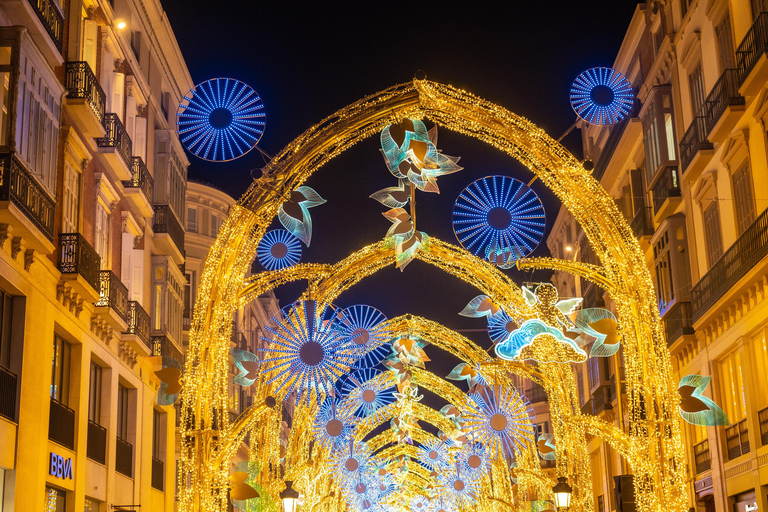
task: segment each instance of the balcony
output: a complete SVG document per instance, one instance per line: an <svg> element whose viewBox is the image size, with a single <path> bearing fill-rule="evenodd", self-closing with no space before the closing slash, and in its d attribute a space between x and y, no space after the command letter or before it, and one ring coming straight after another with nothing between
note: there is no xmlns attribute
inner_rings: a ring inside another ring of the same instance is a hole
<svg viewBox="0 0 768 512"><path fill-rule="evenodd" d="M162 492L164 491L164 462L154 457L152 457L151 474L151 486L155 489Z"/></svg>
<svg viewBox="0 0 768 512"><path fill-rule="evenodd" d="M63 34L63 15L55 4L53 0L28 0L40 20L60 54L62 50Z"/></svg>
<svg viewBox="0 0 768 512"><path fill-rule="evenodd" d="M100 257L80 233L61 233L59 237L59 260L58 267L62 275L62 280L67 281L75 290L79 294L84 295L91 302L100 299Z"/></svg>
<svg viewBox="0 0 768 512"><path fill-rule="evenodd" d="M728 458L728 460L732 460L750 452L750 446L748 432L747 420L745 419L725 429L726 437L726 443Z"/></svg>
<svg viewBox="0 0 768 512"><path fill-rule="evenodd" d="M15 155L11 152L0 156L0 223L7 224L13 227L13 237L23 237L27 246L45 254L52 254L55 247L53 243L53 231L55 211L55 202Z"/></svg>
<svg viewBox="0 0 768 512"><path fill-rule="evenodd" d="M103 137L106 132L103 124L106 111L106 96L88 63L84 61L66 62L66 77L65 86L68 92L66 105L85 135L92 138Z"/></svg>
<svg viewBox="0 0 768 512"><path fill-rule="evenodd" d="M133 156L131 162L131 168L132 178L122 182L124 189L124 193L129 202L139 211L142 217L150 217L154 215L153 202L153 193L154 181L141 157Z"/></svg>
<svg viewBox="0 0 768 512"><path fill-rule="evenodd" d="M152 346L150 336L150 318L148 314L137 301L128 301L128 327L124 334L128 337L137 339L141 341L144 349L139 351L142 352L145 350L152 352Z"/></svg>
<svg viewBox="0 0 768 512"><path fill-rule="evenodd" d="M56 5L54 0L0 0L5 17L3 25L17 28L26 27L26 31L42 54L48 64L53 68L63 65L62 52L64 17L62 13Z"/></svg>
<svg viewBox="0 0 768 512"><path fill-rule="evenodd" d="M768 254L768 210L765 210L723 255L691 290L692 314L694 322L699 320L709 308L713 306L717 301Z"/></svg>
<svg viewBox="0 0 768 512"><path fill-rule="evenodd" d="M63 404L52 398L51 397L50 404L49 431L48 435L49 439L62 445L74 451L75 425L75 411Z"/></svg>
<svg viewBox="0 0 768 512"><path fill-rule="evenodd" d="M107 113L104 117L104 123L105 135L95 139L99 150L99 154L105 161L106 166L111 169L118 180L124 181L132 179L131 167L132 165L132 143L123 124L116 113Z"/></svg>
<svg viewBox="0 0 768 512"><path fill-rule="evenodd" d="M162 254L170 255L174 257L174 261L178 264L184 263L184 230L168 204L156 204L154 207L153 231L155 235L155 243L160 250Z"/></svg>
<svg viewBox="0 0 768 512"><path fill-rule="evenodd" d="M662 319L664 323L667 346L671 347L674 342L684 335L690 335L694 334L693 323L691 312L691 302L675 302L662 313Z"/></svg>
<svg viewBox="0 0 768 512"><path fill-rule="evenodd" d="M592 414L597 416L608 410L612 410L613 408L611 400L611 386L607 384L598 387L593 393L591 402L593 407Z"/></svg>
<svg viewBox="0 0 768 512"><path fill-rule="evenodd" d="M636 141L642 137L642 124L638 116L640 103L636 101L631 111L626 119L616 124L609 128L610 132L603 146L592 174L599 182L606 173L611 174L621 166L628 157L634 147Z"/></svg>
<svg viewBox="0 0 768 512"><path fill-rule="evenodd" d="M696 474L700 474L710 469L711 469L711 456L708 444L708 440L704 440L704 441L694 446L694 454L696 470Z"/></svg>
<svg viewBox="0 0 768 512"><path fill-rule="evenodd" d="M535 385L535 386L525 391L525 396L530 403L546 402L548 399L545 389L539 385Z"/></svg>
<svg viewBox="0 0 768 512"><path fill-rule="evenodd" d="M653 215L652 208L643 206L638 209L630 223L630 226L635 236L642 242L648 243L648 240L654 233Z"/></svg>
<svg viewBox="0 0 768 512"><path fill-rule="evenodd" d="M107 430L103 427L89 419L88 426L87 450L86 457L100 464L105 465L106 463L106 454Z"/></svg>
<svg viewBox="0 0 768 512"><path fill-rule="evenodd" d="M696 116L682 137L679 144L680 160L683 176L691 182L696 180L709 162L714 154L714 146L707 138L706 118L702 116Z"/></svg>
<svg viewBox="0 0 768 512"><path fill-rule="evenodd" d="M726 69L715 84L706 99L701 113L705 119L708 140L714 143L724 141L735 125L745 108L745 98L738 93L738 69Z"/></svg>
<svg viewBox="0 0 768 512"><path fill-rule="evenodd" d="M17 375L0 365L0 416L4 417L14 422L16 421L16 402L17 386L18 380Z"/></svg>
<svg viewBox="0 0 768 512"><path fill-rule="evenodd" d="M133 446L119 437L116 438L115 463L115 468L116 472L128 477L133 478L132 468L133 464Z"/></svg>
<svg viewBox="0 0 768 512"><path fill-rule="evenodd" d="M761 444L764 446L768 445L768 407L759 412L758 415L760 434Z"/></svg>
<svg viewBox="0 0 768 512"><path fill-rule="evenodd" d="M181 351L165 336L151 336L152 350L152 356L158 356L169 357L174 359L182 365L184 361Z"/></svg>
<svg viewBox="0 0 768 512"><path fill-rule="evenodd" d="M122 332L127 328L128 318L128 292L127 288L121 281L119 277L110 270L101 270L99 273L99 283L100 297L99 301L95 303L97 313L104 317L106 321L115 328Z"/></svg>
<svg viewBox="0 0 768 512"><path fill-rule="evenodd" d="M736 59L739 72L739 93L744 96L752 96L758 93L768 79L768 63L765 55L768 50L768 13L762 12L756 18L753 24L736 50Z"/></svg>
<svg viewBox="0 0 768 512"><path fill-rule="evenodd" d="M674 212L681 200L681 196L680 185L678 177L678 170L676 166L670 166L664 168L656 177L654 182L651 188L652 194L654 214L656 220L660 220Z"/></svg>

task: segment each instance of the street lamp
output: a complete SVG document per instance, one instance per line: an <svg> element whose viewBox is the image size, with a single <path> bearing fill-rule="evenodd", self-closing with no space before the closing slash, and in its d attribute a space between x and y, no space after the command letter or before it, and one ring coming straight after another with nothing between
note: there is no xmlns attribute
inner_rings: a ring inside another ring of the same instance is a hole
<svg viewBox="0 0 768 512"><path fill-rule="evenodd" d="M557 510L565 510L569 508L572 494L572 489L570 485L568 485L566 477L558 477L558 483L553 487L553 491L555 498L555 503Z"/></svg>
<svg viewBox="0 0 768 512"><path fill-rule="evenodd" d="M293 489L292 485L293 481L285 481L286 486L285 489L280 493L280 497L282 501L283 512L295 512L298 499L299 499L299 493Z"/></svg>

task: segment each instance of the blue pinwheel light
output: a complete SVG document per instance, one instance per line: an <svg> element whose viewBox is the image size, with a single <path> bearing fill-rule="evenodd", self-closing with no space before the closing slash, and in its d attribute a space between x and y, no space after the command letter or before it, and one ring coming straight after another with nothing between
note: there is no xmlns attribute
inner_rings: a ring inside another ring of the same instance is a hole
<svg viewBox="0 0 768 512"><path fill-rule="evenodd" d="M453 508L460 509L470 506L476 502L480 495L476 480L467 475L463 474L458 468L440 475L438 479L438 484L437 491L443 499L453 506Z"/></svg>
<svg viewBox="0 0 768 512"><path fill-rule="evenodd" d="M300 240L286 230L280 229L276 229L265 233L257 248L257 258L262 266L266 269L271 271L278 270L290 267L299 262L302 252Z"/></svg>
<svg viewBox="0 0 768 512"><path fill-rule="evenodd" d="M380 325L388 319L383 313L374 307L366 305L353 305L343 310L343 319L341 323L342 334L350 340L350 345L355 355L358 359L356 366L362 368L376 366L388 355L391 349L388 342L391 337L391 333L385 330Z"/></svg>
<svg viewBox="0 0 768 512"><path fill-rule="evenodd" d="M318 412L312 427L312 433L316 441L321 446L333 450L341 448L349 443L354 425L354 418L348 411L341 408L338 400L329 396L321 406Z"/></svg>
<svg viewBox="0 0 768 512"><path fill-rule="evenodd" d="M502 309L500 309L499 314L489 317L487 330L490 337L494 344L505 341L519 325Z"/></svg>
<svg viewBox="0 0 768 512"><path fill-rule="evenodd" d="M570 102L577 115L587 122L594 125L610 125L622 121L629 113L633 107L634 95L630 82L619 72L613 69L604 67L595 67L582 72L573 82L570 92Z"/></svg>
<svg viewBox="0 0 768 512"><path fill-rule="evenodd" d="M334 479L339 486L348 486L353 485L362 478L370 475L372 469L369 465L371 454L365 443L361 442L354 442L352 439L349 444L338 449L331 453L331 468Z"/></svg>
<svg viewBox="0 0 768 512"><path fill-rule="evenodd" d="M429 439L424 441L418 449L418 461L431 471L440 472L451 466L451 461L447 445L442 441L434 439Z"/></svg>
<svg viewBox="0 0 768 512"><path fill-rule="evenodd" d="M187 150L199 158L210 161L228 161L241 157L255 147L262 135L265 125L264 105L258 93L245 83L229 78L216 78L198 84L185 95L177 111L177 130L180 140Z"/></svg>
<svg viewBox="0 0 768 512"><path fill-rule="evenodd" d="M545 213L543 205L537 194L523 182L506 176L491 176L476 180L463 190L455 202L453 212L453 229L460 244L466 249L476 255L484 257L501 268L510 268L515 261L532 253L543 238L545 226Z"/></svg>
<svg viewBox="0 0 768 512"><path fill-rule="evenodd" d="M486 446L497 457L511 457L523 447L532 445L534 441L534 433L531 419L532 409L527 400L514 389L494 385L486 388L481 392L470 394L468 403L471 408L464 416L465 430L469 438Z"/></svg>
<svg viewBox="0 0 768 512"><path fill-rule="evenodd" d="M344 381L341 392L343 396L342 406L348 409L355 414L362 417L377 413L381 408L395 401L394 388L390 383L381 378L384 372L369 368L364 368L356 371L348 376Z"/></svg>

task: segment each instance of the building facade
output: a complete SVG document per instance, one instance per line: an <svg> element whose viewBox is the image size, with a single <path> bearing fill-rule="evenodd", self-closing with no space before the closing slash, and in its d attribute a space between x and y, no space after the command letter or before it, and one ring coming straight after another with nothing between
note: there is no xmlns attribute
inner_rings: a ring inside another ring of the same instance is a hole
<svg viewBox="0 0 768 512"><path fill-rule="evenodd" d="M705 394L722 407L730 421L730 426L683 426L687 460L689 507L710 512L749 512L768 509L768 301L768 139L766 132L768 109L768 3L762 0L671 0L639 3L613 67L627 76L638 96L630 118L614 126L580 125L585 155L595 164L593 174L613 197L639 242L654 277L660 312L677 379L694 374L712 377ZM576 369L583 412L599 415L626 429L626 397L617 391L622 371L621 358L593 358ZM595 502L599 512L632 508L630 493L616 491L616 484L629 470L614 450L596 439L589 442L593 461ZM566 210L561 210L547 243L554 257L596 263L583 232ZM560 272L552 276L562 295L583 296L585 307L611 306L611 297L593 284Z"/></svg>
<svg viewBox="0 0 768 512"><path fill-rule="evenodd" d="M187 161L174 129L174 112L169 110L193 84L164 11L158 0L7 0L0 7L0 310L0 511L68 511L147 510L171 512L174 508L174 408L157 404L158 379L154 376L154 354L181 360L184 295L184 209Z"/></svg>

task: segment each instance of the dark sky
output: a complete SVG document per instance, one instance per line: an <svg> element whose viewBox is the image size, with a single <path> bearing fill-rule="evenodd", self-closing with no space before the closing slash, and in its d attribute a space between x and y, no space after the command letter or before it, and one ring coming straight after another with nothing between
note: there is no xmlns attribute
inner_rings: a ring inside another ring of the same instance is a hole
<svg viewBox="0 0 768 512"><path fill-rule="evenodd" d="M576 120L568 99L569 85L580 72L593 66L611 66L637 3L633 1L582 0L575 2L549 1L463 2L360 2L353 8L328 2L313 2L220 0L215 3L199 0L164 0L164 5L195 83L217 77L234 77L254 87L264 99L268 122L259 146L272 156L314 123L366 95L412 79L416 70L423 70L429 79L462 88L525 116L557 138ZM314 227L311 247L305 250L301 261L334 263L358 248L383 238L390 224L381 214L386 208L367 196L382 188L397 185L380 155L377 137L353 147L315 174L307 183L329 202L311 210ZM389 318L408 312L423 315L457 329L483 329L485 320L460 318L457 314L478 292L422 262L414 261L402 273L391 267L361 282L339 298L340 307L363 302L381 309ZM442 129L437 146L447 155L460 156L464 171L439 178L440 195L419 192L417 199L418 229L448 242L457 243L450 224L453 203L462 189L477 178L493 174L507 174L528 183L533 174L507 156L475 140ZM190 178L212 182L239 199L251 181L251 170L264 166L264 158L256 150L230 163L213 164L191 157ZM560 203L539 183L533 184L546 205L548 227L554 221ZM512 269L507 271L518 282L548 280L546 273L524 274ZM289 286L277 291L283 305L294 299L303 290L298 286ZM564 142L580 158L580 139L576 132ZM466 334L485 346L491 345L483 332ZM549 255L543 241L535 255Z"/></svg>

